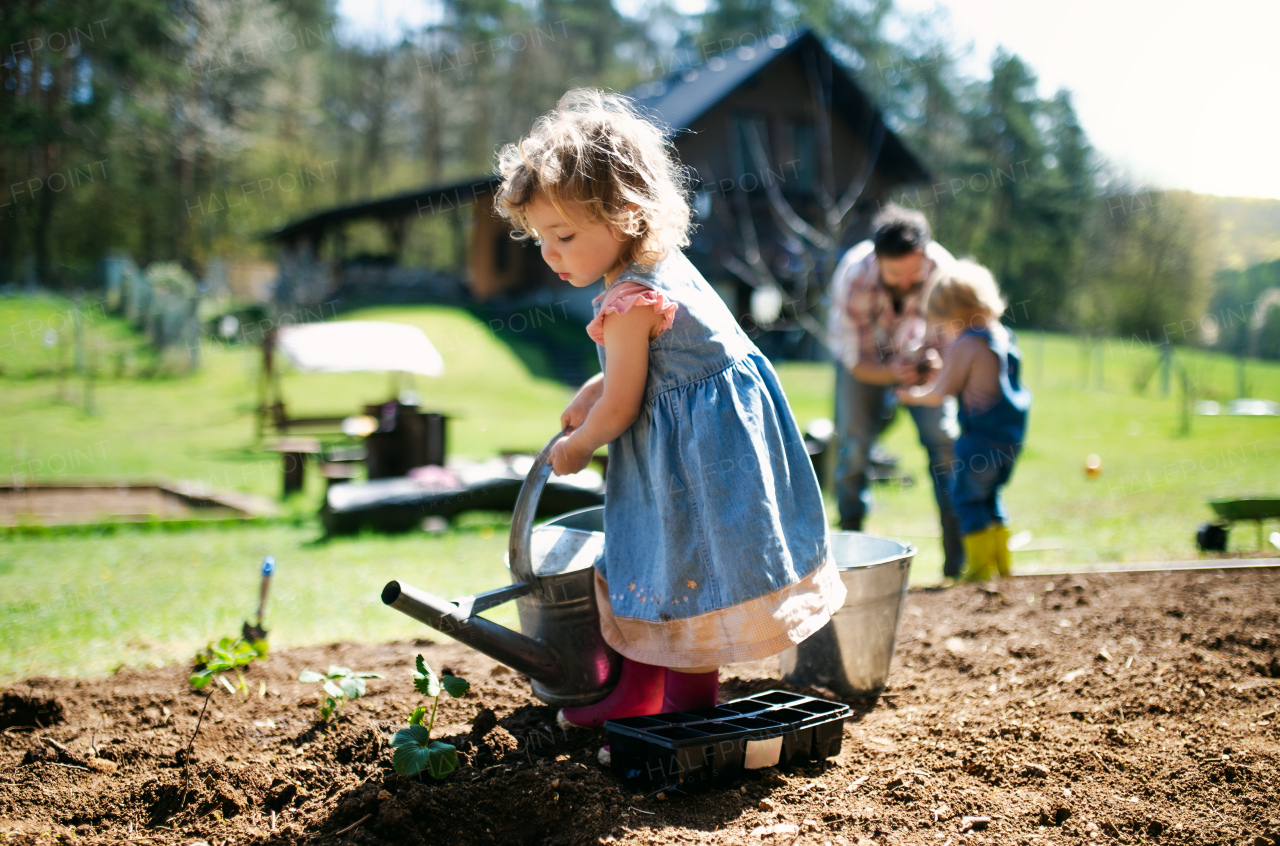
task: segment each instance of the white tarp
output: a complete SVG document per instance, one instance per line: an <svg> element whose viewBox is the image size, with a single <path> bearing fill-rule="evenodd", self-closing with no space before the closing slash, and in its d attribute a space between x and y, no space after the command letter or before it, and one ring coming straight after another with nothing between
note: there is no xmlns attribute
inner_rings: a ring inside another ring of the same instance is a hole
<svg viewBox="0 0 1280 846"><path fill-rule="evenodd" d="M278 348L294 368L302 372L398 371L438 377L444 373L443 359L422 330L412 325L377 321L336 321L327 323L304 324L282 327L278 334Z"/></svg>

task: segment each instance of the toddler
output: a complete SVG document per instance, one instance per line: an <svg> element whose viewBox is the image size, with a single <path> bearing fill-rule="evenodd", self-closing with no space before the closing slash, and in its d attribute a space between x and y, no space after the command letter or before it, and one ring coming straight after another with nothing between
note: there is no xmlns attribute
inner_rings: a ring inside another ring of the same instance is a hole
<svg viewBox="0 0 1280 846"><path fill-rule="evenodd" d="M551 464L560 476L582 470L598 447L608 444L604 555L595 577L603 637L623 658L619 683L604 701L561 711L560 722L595 727L610 719L709 706L717 702L719 664L765 658L796 644L826 623L846 594L829 550L824 506L809 456L774 370L741 328L722 300L682 253L690 223L684 172L662 130L639 115L624 96L576 89L565 94L555 110L537 120L529 135L499 153L497 209L513 226L515 238L535 238L550 269L577 288L603 283L587 333L597 342L602 373L583 384L560 418L566 434L552 447Z"/></svg>
<svg viewBox="0 0 1280 846"><path fill-rule="evenodd" d="M990 271L967 259L959 262L933 285L927 301L927 321L948 345L943 355L943 366L931 386L898 389L899 400L906 404L940 406L947 396L958 396L960 436L955 445L956 468L952 496L965 546L967 581L985 581L997 573L1004 577L1010 574L1007 517L1001 493L1022 447L1031 395L1022 383L1020 354L1011 333L998 320L1006 307Z"/></svg>

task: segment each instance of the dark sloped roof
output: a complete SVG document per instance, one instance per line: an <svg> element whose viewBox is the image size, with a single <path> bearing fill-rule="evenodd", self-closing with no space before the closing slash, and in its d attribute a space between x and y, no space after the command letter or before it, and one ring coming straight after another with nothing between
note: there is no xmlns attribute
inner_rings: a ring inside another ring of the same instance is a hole
<svg viewBox="0 0 1280 846"><path fill-rule="evenodd" d="M628 92L641 108L675 134L685 130L764 68L785 57L817 61L824 76L831 80L831 109L863 137L884 132L878 163L883 172L902 183L916 183L930 180L929 171L884 124L883 116L821 40L809 30L801 30L788 37L777 33L759 40L755 47L741 47L725 55L715 56L698 65L673 70L662 79L645 83ZM415 213L422 215L455 208L497 188L497 176L480 175L468 180L443 186L431 186L377 200L332 208L292 223L263 237L267 240L291 240L326 229L339 222L356 218L399 218Z"/></svg>
<svg viewBox="0 0 1280 846"><path fill-rule="evenodd" d="M853 130L866 138L879 130L885 133L878 163L884 172L903 183L923 182L932 179L929 171L884 124L883 115L843 66L812 31L806 29L787 37L777 34L763 38L754 46L742 46L725 54L712 57L698 66L674 70L661 80L640 85L630 93L640 106L676 133L695 124L699 119L764 68L786 57L794 57L800 61L816 60L822 75L831 80L831 110L850 124Z"/></svg>
<svg viewBox="0 0 1280 846"><path fill-rule="evenodd" d="M497 176L480 176L471 179L446 185L431 186L375 200L334 207L289 224L264 236L264 240L292 240L311 232L322 231L339 222L357 218L401 218L415 214L423 216L442 211L451 211L474 200L477 195L491 193L498 184Z"/></svg>
<svg viewBox="0 0 1280 846"><path fill-rule="evenodd" d="M689 127L741 85L799 43L799 34L789 38L776 34L760 41L756 47L741 47L725 56L714 56L701 64L671 71L663 79L641 84L627 94L641 107L670 129L677 131Z"/></svg>

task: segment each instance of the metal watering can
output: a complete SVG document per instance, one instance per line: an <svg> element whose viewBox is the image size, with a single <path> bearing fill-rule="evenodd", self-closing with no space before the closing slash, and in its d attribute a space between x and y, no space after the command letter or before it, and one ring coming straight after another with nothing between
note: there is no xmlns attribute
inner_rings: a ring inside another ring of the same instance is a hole
<svg viewBox="0 0 1280 846"><path fill-rule="evenodd" d="M540 451L517 496L511 527L507 563L512 575L512 585L448 601L399 581L388 582L381 595L384 603L530 677L535 697L557 708L591 703L605 697L617 683L622 658L603 641L594 591L594 565L604 552L603 507L593 507L566 514L533 528L538 501L553 468L546 462L558 435ZM482 612L515 598L522 634L478 616Z"/></svg>

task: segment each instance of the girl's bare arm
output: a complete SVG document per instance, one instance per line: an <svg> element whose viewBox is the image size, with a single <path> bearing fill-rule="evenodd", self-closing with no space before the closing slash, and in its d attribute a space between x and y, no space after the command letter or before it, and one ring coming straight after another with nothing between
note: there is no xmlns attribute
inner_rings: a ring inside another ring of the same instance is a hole
<svg viewBox="0 0 1280 846"><path fill-rule="evenodd" d="M590 411L599 400L603 393L603 387L604 373L599 373L587 380L580 388L562 414L561 421L561 428L571 431L581 427Z"/></svg>
<svg viewBox="0 0 1280 846"><path fill-rule="evenodd" d="M606 356L606 364L600 397L591 407L581 425L553 446L550 460L557 475L565 475L579 471L587 465L596 449L610 442L632 425L639 413L647 378L650 337L663 319L652 307L636 306L623 313L608 315L603 322Z"/></svg>

